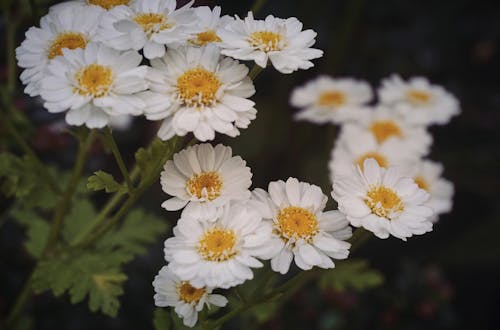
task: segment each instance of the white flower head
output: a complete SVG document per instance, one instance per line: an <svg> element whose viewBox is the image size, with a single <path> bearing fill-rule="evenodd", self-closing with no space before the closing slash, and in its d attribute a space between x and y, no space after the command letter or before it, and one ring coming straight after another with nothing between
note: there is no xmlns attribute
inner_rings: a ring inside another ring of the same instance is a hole
<svg viewBox="0 0 500 330"><path fill-rule="evenodd" d="M370 86L366 82L348 78L341 78L335 79L329 76L322 75L304 85L305 86L297 87L292 93L290 102L293 106L303 109L295 115L295 119L309 121L317 124L330 123L340 124L352 121L356 121L366 116L369 110L364 106L373 99L373 93Z"/></svg>
<svg viewBox="0 0 500 330"><path fill-rule="evenodd" d="M332 196L338 203L339 210L345 214L350 224L356 227L362 227L374 233L377 237L385 239L392 235L403 240L414 235L420 235L432 230L432 224L431 219L434 213L432 209L425 205L430 195L418 186L412 178L402 176L397 166L386 169L380 167L375 159L366 159L362 170L360 166L349 175L334 178Z"/></svg>
<svg viewBox="0 0 500 330"><path fill-rule="evenodd" d="M108 11L107 15L103 15L99 31L99 40L113 48L120 50L128 50L132 49L137 50L143 49L144 56L149 59L157 58L165 55L165 46L172 46L184 43L189 39L196 23L196 17L191 7L193 0L182 8L176 9L177 4L175 0L136 0L129 6L117 6Z"/></svg>
<svg viewBox="0 0 500 330"><path fill-rule="evenodd" d="M381 103L392 107L407 121L412 124L417 125L445 124L449 122L450 118L460 113L459 101L450 93L440 86L430 84L426 78L420 77L414 77L405 82L397 74L383 80L378 92Z"/></svg>
<svg viewBox="0 0 500 330"><path fill-rule="evenodd" d="M63 50L64 55L53 59L47 67L47 72L41 82L41 96L45 101L44 106L51 112L66 112L66 122L71 125L85 125L90 128L101 128L109 123L110 117L124 114L137 115L141 114L145 104L137 94L147 89L147 84L145 77L147 71L145 66L139 66L143 57L135 51L122 52L111 49L99 43L92 43L87 45L85 49Z"/></svg>
<svg viewBox="0 0 500 330"><path fill-rule="evenodd" d="M164 266L155 277L153 284L156 294L154 295L155 305L161 307L174 307L175 311L183 320L184 326L192 327L197 323L198 317L198 313L203 310L205 305L209 308L212 306L224 307L228 301L224 296L217 294L212 294L213 288L209 287L196 288L191 285L189 281L183 281L177 276L171 272L167 266Z"/></svg>
<svg viewBox="0 0 500 330"><path fill-rule="evenodd" d="M51 9L48 14L41 18L40 23L40 28L36 27L31 27L26 33L26 38L16 50L16 55L19 67L24 68L20 78L25 86L26 84L25 93L31 96L36 96L40 94L40 82L44 78L48 64L54 59L63 55L63 49L81 49L85 48L87 44L95 40L101 11L93 7L77 6L68 6L55 7Z"/></svg>
<svg viewBox="0 0 500 330"><path fill-rule="evenodd" d="M220 144L214 147L209 144L198 144L181 151L173 156L173 160L167 161L161 174L160 182L164 191L174 197L164 202L161 206L169 210L178 210L184 207L183 214L196 218L203 216L214 219L220 212L222 207L231 201L246 200L250 197L250 190L252 173L244 160L238 156L233 156L231 148Z"/></svg>
<svg viewBox="0 0 500 330"><path fill-rule="evenodd" d="M306 30L302 31L303 26L301 22L295 17L284 19L276 18L271 15L267 16L264 20L255 20L251 11L246 18L242 20L238 17L221 31L220 36L222 40L222 54L241 60L252 60L261 67L265 68L269 60L276 69L282 73L288 74L301 69L308 69L314 66L311 60L321 57L324 51L310 47L315 43L316 32L312 30Z"/></svg>
<svg viewBox="0 0 500 330"><path fill-rule="evenodd" d="M84 7L93 7L100 10L104 12L109 10L117 6L128 6L132 4L134 0L74 0L70 1L64 1L60 3L53 5L49 10L55 9L59 9L63 7L75 6Z"/></svg>
<svg viewBox="0 0 500 330"><path fill-rule="evenodd" d="M148 75L151 91L147 98L148 106L145 111L146 117L151 120L165 119L158 132L158 136L165 141L175 135L183 136L192 131L196 138L201 141L214 140L216 131L233 137L239 135L239 128L246 128L250 122L256 117L255 103L247 98L255 93L254 85L248 76L248 68L244 65L233 59L221 56L218 46L209 44L200 48L191 46L178 49L169 49L163 58L151 60L152 69Z"/></svg>
<svg viewBox="0 0 500 330"><path fill-rule="evenodd" d="M253 198L266 221L272 225L273 229L271 244L273 251L271 262L272 269L283 274L287 273L293 258L300 269L308 270L315 266L323 268L333 268L334 264L331 258L338 259L346 259L349 253L350 243L344 241L350 238L352 233L345 216L338 211L323 211L327 201L327 197L318 186L298 181L294 178L289 178L286 182L280 181L271 182L268 189L269 193L261 189L254 190Z"/></svg>
<svg viewBox="0 0 500 330"><path fill-rule="evenodd" d="M205 286L227 288L241 284L245 281L253 278L252 269L264 266L257 258L267 258L271 247L269 243L272 229L270 224L262 221L260 213L242 201L226 206L216 221L210 221L202 216L196 219L189 216L182 216L173 231L175 236L165 241L165 257L169 263L169 268L182 279L188 281L195 287L200 288Z"/></svg>
<svg viewBox="0 0 500 330"><path fill-rule="evenodd" d="M234 20L235 19L227 15L221 16L221 6L216 6L211 10L207 5L193 8L197 18L195 33L188 41L191 45L199 46L203 46L210 43L218 45L222 41L219 35L221 29Z"/></svg>

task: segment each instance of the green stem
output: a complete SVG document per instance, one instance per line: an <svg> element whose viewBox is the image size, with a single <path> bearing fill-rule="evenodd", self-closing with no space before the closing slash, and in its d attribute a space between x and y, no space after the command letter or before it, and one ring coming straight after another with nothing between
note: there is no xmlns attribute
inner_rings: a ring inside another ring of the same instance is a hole
<svg viewBox="0 0 500 330"><path fill-rule="evenodd" d="M6 50L7 72L7 89L8 93L12 95L15 89L17 76L16 75L15 49L15 33L18 25L17 20L13 20L11 16L10 8L5 10L6 36Z"/></svg>
<svg viewBox="0 0 500 330"><path fill-rule="evenodd" d="M255 80L259 74L263 71L263 68L260 66L256 64L254 64L250 71L249 76L251 80L255 81Z"/></svg>
<svg viewBox="0 0 500 330"><path fill-rule="evenodd" d="M260 11L260 10L267 1L268 0L256 0L254 4L251 9L251 11L255 14Z"/></svg>
<svg viewBox="0 0 500 330"><path fill-rule="evenodd" d="M28 299L31 295L31 286L33 279L33 271L30 276L26 281L13 306L10 312L6 321L6 329L14 329L17 322L26 303Z"/></svg>
<svg viewBox="0 0 500 330"><path fill-rule="evenodd" d="M104 138L107 144L111 149L117 163L124 179L128 187L129 193L132 193L134 189L129 173L126 167L118 147L114 139L111 128L108 125L104 131Z"/></svg>

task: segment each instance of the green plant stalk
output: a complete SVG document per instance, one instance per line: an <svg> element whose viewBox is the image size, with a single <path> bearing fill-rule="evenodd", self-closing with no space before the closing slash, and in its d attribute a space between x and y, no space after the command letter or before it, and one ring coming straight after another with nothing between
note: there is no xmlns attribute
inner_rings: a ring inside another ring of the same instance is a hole
<svg viewBox="0 0 500 330"><path fill-rule="evenodd" d="M263 68L260 66L256 64L254 64L250 71L248 75L252 81L256 81L255 80L259 74L263 71Z"/></svg>
<svg viewBox="0 0 500 330"><path fill-rule="evenodd" d="M10 8L5 9L6 34L6 49L7 71L7 90L10 95L14 93L16 85L16 74L15 51L15 33L18 25L17 21L12 19L11 15Z"/></svg>
<svg viewBox="0 0 500 330"><path fill-rule="evenodd" d="M119 149L117 145L113 136L111 128L108 125L104 131L104 138L106 142L111 148L113 154L128 188L129 193L133 193L134 187L128 171L122 157Z"/></svg>
<svg viewBox="0 0 500 330"><path fill-rule="evenodd" d="M256 0L254 4L251 9L251 11L255 14L260 11L260 9L264 6L267 1L268 0Z"/></svg>
<svg viewBox="0 0 500 330"><path fill-rule="evenodd" d="M31 286L33 279L33 271L29 277L26 281L21 291L17 297L16 301L13 307L10 312L6 321L6 329L13 329L18 320L23 308L31 294Z"/></svg>

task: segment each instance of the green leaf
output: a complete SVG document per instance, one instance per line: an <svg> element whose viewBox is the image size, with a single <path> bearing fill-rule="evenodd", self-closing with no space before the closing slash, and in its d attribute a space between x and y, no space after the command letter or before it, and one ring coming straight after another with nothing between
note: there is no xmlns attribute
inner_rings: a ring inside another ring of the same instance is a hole
<svg viewBox="0 0 500 330"><path fill-rule="evenodd" d="M156 308L154 311L153 317L153 321L154 329L157 330L170 330L171 328L171 322L169 313L164 309L160 308Z"/></svg>
<svg viewBox="0 0 500 330"><path fill-rule="evenodd" d="M153 177L156 177L156 173L160 171L164 164L174 153L177 140L177 137L175 137L165 142L156 137L150 144L147 148L141 148L136 152L135 157L137 165L140 169L141 181L149 180Z"/></svg>
<svg viewBox="0 0 500 330"><path fill-rule="evenodd" d="M39 181L34 162L27 157L21 158L8 153L0 153L0 190L4 195L9 196L21 197L30 193L31 191Z"/></svg>
<svg viewBox="0 0 500 330"><path fill-rule="evenodd" d="M368 262L365 260L352 260L340 263L337 266L337 267L325 273L320 280L320 286L324 288L333 288L339 291L344 291L349 288L359 291L362 291L379 286L383 283L383 276L379 271L369 268Z"/></svg>
<svg viewBox="0 0 500 330"><path fill-rule="evenodd" d="M266 303L258 305L255 307L251 309L252 314L254 315L258 323L263 323L267 321L273 317L278 309L279 305L277 302L269 302L271 303Z"/></svg>
<svg viewBox="0 0 500 330"><path fill-rule="evenodd" d="M25 209L21 210L17 209L12 209L11 215L17 222L27 229L27 239L25 243L25 247L27 250L33 257L38 258L40 257L47 242L48 237L50 229L50 225L33 210Z"/></svg>
<svg viewBox="0 0 500 330"><path fill-rule="evenodd" d="M112 175L103 171L99 170L89 177L87 183L87 189L97 191L104 189L106 193L116 192L125 188L124 186L120 184L114 179Z"/></svg>
<svg viewBox="0 0 500 330"><path fill-rule="evenodd" d="M65 220L62 234L65 241L70 243L96 216L96 212L93 205L90 201L83 199L73 201L72 207L70 211Z"/></svg>

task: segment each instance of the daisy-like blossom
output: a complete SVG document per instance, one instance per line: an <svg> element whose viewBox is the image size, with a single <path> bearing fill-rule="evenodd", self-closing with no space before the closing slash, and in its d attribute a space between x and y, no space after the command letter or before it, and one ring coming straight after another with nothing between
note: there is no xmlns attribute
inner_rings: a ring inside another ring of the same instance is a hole
<svg viewBox="0 0 500 330"><path fill-rule="evenodd" d="M16 56L19 66L24 69L20 76L22 83L26 85L25 92L31 96L36 96L40 94L40 83L46 74L47 67L54 59L63 55L63 49L81 49L85 48L87 44L95 40L101 11L93 7L77 6L68 6L55 7L51 9L48 14L41 18L40 23L40 27L31 27L26 33L26 38L16 50Z"/></svg>
<svg viewBox="0 0 500 330"><path fill-rule="evenodd" d="M213 219L220 214L221 207L232 201L247 200L251 194L249 190L252 174L245 161L240 156L233 156L231 148L220 144L214 147L209 144L198 144L181 151L173 156L173 160L167 161L161 174L160 180L163 191L174 197L164 202L161 206L170 211L178 210L184 207L183 216L188 215L194 218L204 217Z"/></svg>
<svg viewBox="0 0 500 330"><path fill-rule="evenodd" d="M268 187L269 193L262 189L254 189L253 194L253 201L257 202L257 208L269 224L272 224L273 232L270 243L273 252L271 262L271 266L274 271L284 274L288 272L291 262L295 260L296 265L303 270L308 270L315 266L322 268L334 268L334 264L331 258L338 259L346 259L349 253L350 243L344 241L351 237L352 232L344 215L338 211L323 211L327 202L327 197L318 186L298 181L294 178L289 178L286 182L280 181L271 182Z"/></svg>
<svg viewBox="0 0 500 330"><path fill-rule="evenodd" d="M215 44L217 45L222 41L219 35L220 30L224 28L224 27L235 19L227 15L221 16L221 6L215 6L212 10L207 5L193 8L195 14L197 18L197 25L195 34L188 40L189 44L196 46L203 46L207 44Z"/></svg>
<svg viewBox="0 0 500 330"><path fill-rule="evenodd" d="M335 79L329 76L322 75L300 87L294 89L291 96L290 103L294 106L302 110L295 115L295 119L309 121L317 124L330 123L340 124L351 121L356 121L368 115L369 110L364 106L373 99L373 93L370 86L365 82L356 80L349 78L343 78Z"/></svg>
<svg viewBox="0 0 500 330"><path fill-rule="evenodd" d="M209 308L212 306L224 307L228 301L224 296L217 294L212 294L213 288L209 287L196 288L191 285L189 281L183 281L177 276L171 272L167 266L164 266L155 277L153 284L156 294L154 295L155 305L161 307L174 307L175 312L182 318L185 326L192 327L197 323L198 317L198 313L203 310L205 305Z"/></svg>
<svg viewBox="0 0 500 330"><path fill-rule="evenodd" d="M64 55L53 59L47 68L47 72L41 83L41 96L45 101L44 106L50 112L66 112L66 122L71 125L85 125L90 128L101 128L108 124L111 116L124 115L140 115L145 105L138 93L147 89L147 83L145 77L147 70L146 66L139 66L143 57L135 51L120 52L98 43L87 44L86 49L63 50Z"/></svg>
<svg viewBox="0 0 500 330"><path fill-rule="evenodd" d="M276 18L271 15L267 16L264 20L255 20L251 11L246 18L242 20L238 16L233 22L229 24L219 33L222 40L222 54L241 60L252 60L261 67L265 68L269 60L276 69L282 73L288 74L301 69L308 69L314 66L311 60L323 56L323 51L311 47L315 42L316 33L312 30L306 30L302 31L303 25L298 19L294 17L285 19Z"/></svg>
<svg viewBox="0 0 500 330"><path fill-rule="evenodd" d="M165 257L169 264L171 271L184 280L189 281L195 288L212 287L228 288L241 284L245 281L253 278L252 268L258 268L264 265L256 258L269 259L273 247L269 244L272 230L272 226L268 223L263 221L260 213L245 202L237 202L227 206L215 221L211 221L203 216L196 218L182 215L173 231L175 236L165 241Z"/></svg>
<svg viewBox="0 0 500 330"><path fill-rule="evenodd" d="M417 77L411 78L407 81L402 80L398 75L394 75L381 81L383 85L379 88L378 93L381 103L392 107L407 121L412 124L418 125L445 124L449 122L450 118L460 113L459 101L450 93L440 86L430 84L426 78L422 77Z"/></svg>
<svg viewBox="0 0 500 330"><path fill-rule="evenodd" d="M221 56L217 46L211 44L201 47L195 47L191 46L178 49L169 49L163 58L151 60L152 68L148 76L151 91L146 99L148 103L145 113L146 117L151 120L164 119L157 136L166 141L175 135L183 136L192 131L196 138L201 141L214 140L216 131L233 137L239 135L239 128L246 128L256 115L255 103L249 99L255 92L254 85L248 76L248 68L244 65L233 59Z"/></svg>
<svg viewBox="0 0 500 330"><path fill-rule="evenodd" d="M425 205L433 209L435 214L431 219L432 222L437 222L440 214L447 213L451 211L453 203L454 188L452 183L442 177L443 169L442 164L428 160L424 160L403 170L405 175L412 177L418 186L429 193L430 197Z"/></svg>
<svg viewBox="0 0 500 330"><path fill-rule="evenodd" d="M368 159L364 161L363 170L359 166L352 171L350 175L337 177L334 179L332 196L338 203L339 210L345 214L350 224L356 227L363 227L372 232L378 237L384 239L392 235L403 240L414 235L420 235L432 230L432 224L431 219L434 213L432 209L425 205L430 195L424 190L420 188L411 177L402 176L398 167L391 167L387 169L380 167L375 159Z"/></svg>
<svg viewBox="0 0 500 330"><path fill-rule="evenodd" d="M49 10L55 9L59 9L65 7L75 6L84 7L93 7L102 11L107 11L117 6L127 6L133 3L136 0L75 0L71 1L66 1L53 5Z"/></svg>
<svg viewBox="0 0 500 330"><path fill-rule="evenodd" d="M374 110L366 112L365 116L353 123L349 123L342 128L346 136L354 137L369 132L375 138L376 142L380 145L392 140L398 141L404 143L405 147L410 149L413 153L419 157L425 156L429 153L432 142L432 137L423 126L414 126L409 124L394 113L393 109L382 106L378 106Z"/></svg>
<svg viewBox="0 0 500 330"><path fill-rule="evenodd" d="M162 57L165 53L165 46L172 46L185 43L191 36L197 19L191 7L193 0L181 8L176 9L176 0L135 0L130 6L117 6L109 10L107 15L103 15L100 25L99 32L99 40L109 46L118 50L128 50L132 49L137 50L143 49L144 56L148 59Z"/></svg>
<svg viewBox="0 0 500 330"><path fill-rule="evenodd" d="M331 159L329 163L330 176L332 180L336 176L349 174L355 166L363 167L364 160L370 158L374 158L380 166L386 168L390 166L401 165L405 165L419 161L419 155L410 147L416 142L391 139L379 143L376 137L370 131L364 130L355 130L343 128L331 153Z"/></svg>

